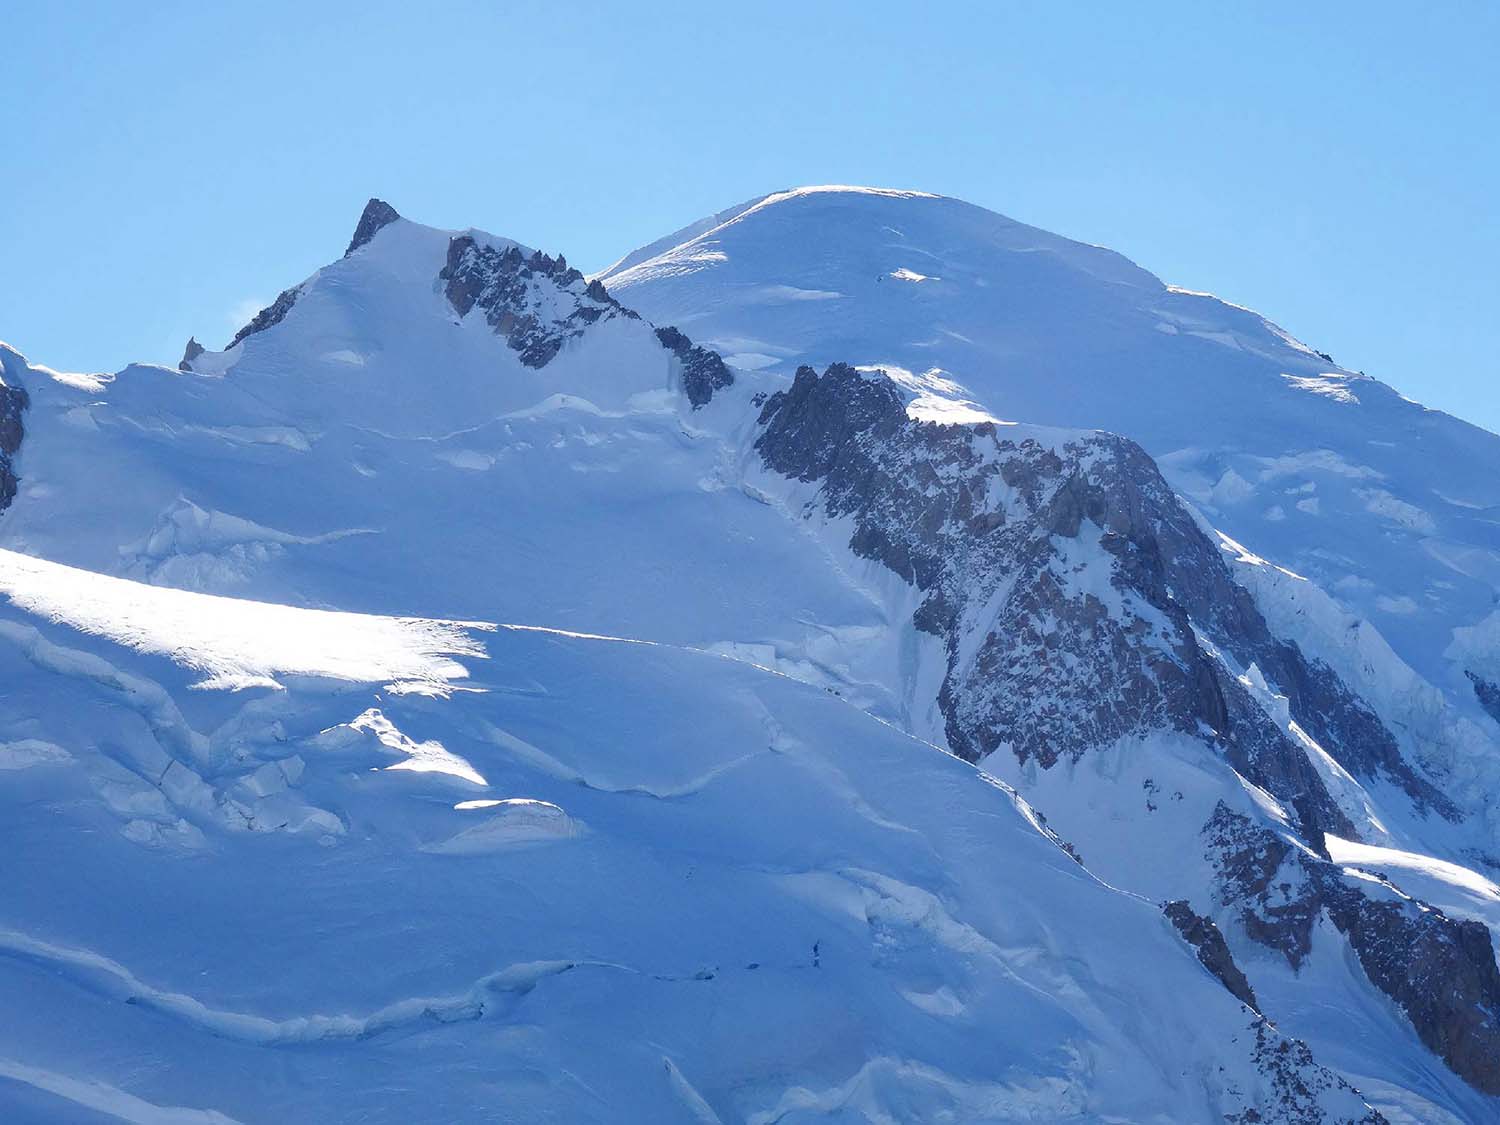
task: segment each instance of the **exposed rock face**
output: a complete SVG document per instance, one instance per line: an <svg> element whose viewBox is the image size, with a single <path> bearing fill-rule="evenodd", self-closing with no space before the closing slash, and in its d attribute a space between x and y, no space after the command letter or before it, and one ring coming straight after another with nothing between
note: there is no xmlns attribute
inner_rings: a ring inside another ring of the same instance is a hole
<svg viewBox="0 0 1500 1125"><path fill-rule="evenodd" d="M192 362L204 353L206 349L191 335L178 366L179 370L192 371Z"/></svg>
<svg viewBox="0 0 1500 1125"><path fill-rule="evenodd" d="M733 384L733 376L721 357L715 352L696 345L675 327L668 326L656 330L657 338L681 363L684 389L694 410L709 402L715 391Z"/></svg>
<svg viewBox="0 0 1500 1125"><path fill-rule="evenodd" d="M581 336L590 325L616 315L636 317L608 295L598 281L584 284L582 273L568 266L564 257L553 258L538 251L527 257L515 245L504 249L480 245L472 235L459 235L450 241L446 263L440 274L449 303L463 317L476 306L483 310L486 320L529 367L540 368L552 360L567 340Z"/></svg>
<svg viewBox="0 0 1500 1125"><path fill-rule="evenodd" d="M280 323L292 309L300 293L300 286L283 290L272 304L261 311L235 334L227 347L233 347L246 338ZM393 208L378 199L371 199L363 212L345 257L368 242L382 227L400 218ZM190 363L195 356L184 355L183 364Z"/></svg>
<svg viewBox="0 0 1500 1125"><path fill-rule="evenodd" d="M1462 1077L1484 1093L1500 1094L1500 977L1488 928L1479 922L1449 918L1442 911L1407 896L1392 884L1354 877L1220 803L1202 832L1220 877L1221 905L1234 910L1251 939L1281 952L1296 969L1311 952L1313 926L1325 916L1349 942L1370 982L1402 1007L1422 1041Z"/></svg>
<svg viewBox="0 0 1500 1125"><path fill-rule="evenodd" d="M1500 686L1493 683L1471 671L1466 670L1465 674L1472 684L1476 698L1485 711L1498 722L1500 722Z"/></svg>
<svg viewBox="0 0 1500 1125"><path fill-rule="evenodd" d="M24 388L7 384L0 378L0 510L6 508L14 498L18 487L18 478L14 470L14 459L20 448L24 435L22 413L29 405L29 398Z"/></svg>
<svg viewBox="0 0 1500 1125"><path fill-rule="evenodd" d="M928 594L913 623L944 639L950 659L940 698L951 748L972 761L1002 747L1047 767L1134 734L1166 729L1204 736L1245 776L1296 809L1307 833L1353 831L1301 749L1272 721L1218 656L1204 645L1179 591L1202 603L1236 595L1225 563L1137 445L1114 435L1087 432L1054 444L996 425L943 426L911 421L893 383L837 364L820 377L808 367L763 406L758 449L769 468L816 485L828 515L853 519L851 550L881 562ZM1220 647L1236 655L1247 643L1225 634ZM1240 613L1255 614L1245 598Z"/></svg>
<svg viewBox="0 0 1500 1125"><path fill-rule="evenodd" d="M808 367L763 406L756 448L769 468L815 486L826 515L850 521L852 551L883 564L925 593L913 624L943 639L949 661L940 696L950 747L972 761L1001 749L1044 768L1150 730L1174 730L1198 737L1292 812L1305 843L1220 807L1203 832L1222 906L1233 909L1248 936L1300 966L1311 951L1314 924L1324 916L1346 937L1372 983L1401 1005L1426 1045L1479 1090L1500 1093L1500 979L1485 926L1453 920L1389 887L1348 876L1327 858L1323 834L1355 832L1287 726L1288 716L1359 772L1399 782L1418 804L1448 812L1448 802L1403 760L1388 730L1327 666L1305 659L1297 646L1275 638L1207 536L1136 444L1106 433L1060 434L992 425L945 426L912 421L897 387L884 377L836 364L820 376ZM1215 923L1175 901L1165 911L1205 964L1241 1000L1255 1008L1255 995ZM1286 699L1283 713L1246 672L1253 663Z"/></svg>
<svg viewBox="0 0 1500 1125"><path fill-rule="evenodd" d="M257 313L255 317L235 334L228 347L232 348L248 337L280 323L292 309L300 293L300 287L294 287L283 291L271 305Z"/></svg>
<svg viewBox="0 0 1500 1125"><path fill-rule="evenodd" d="M1326 748L1336 749L1340 763L1362 780L1385 778L1400 787L1419 805L1455 820L1460 814L1452 802L1405 760L1395 739L1372 709L1325 663L1306 657L1295 643L1274 637L1246 589L1236 584L1221 559L1215 566L1201 551L1208 540L1180 503L1165 503L1161 493L1168 488L1152 462L1149 473L1131 473L1132 479L1145 480L1155 524L1151 533L1162 558L1174 561L1169 578L1172 596L1214 644L1233 654L1242 666L1255 664L1268 682L1287 698L1290 714L1307 733ZM1132 447L1133 455L1148 457L1139 447Z"/></svg>
<svg viewBox="0 0 1500 1125"><path fill-rule="evenodd" d="M1203 830L1208 856L1219 875L1220 904L1238 908L1240 920L1251 939L1280 951L1294 968L1298 968L1311 951L1312 928L1319 911L1318 897L1310 889L1306 866L1300 863L1301 850L1290 840L1253 822L1220 803Z"/></svg>
<svg viewBox="0 0 1500 1125"><path fill-rule="evenodd" d="M399 219L400 215L391 205L377 198L371 198L365 206L350 243L344 254L345 258L366 244L385 226Z"/></svg>
<svg viewBox="0 0 1500 1125"><path fill-rule="evenodd" d="M1221 554L1142 449L1127 439L1096 431L1053 445L989 425L941 426L908 420L899 392L887 381L837 364L821 377L804 367L791 388L766 402L758 447L770 467L804 481L819 482L829 515L855 517L854 551L879 560L929 594L915 624L948 640L952 660L942 699L951 747L972 760L1006 744L1023 760L1034 755L1043 764L1152 728L1214 732L1235 768L1295 806L1307 826L1348 829L1300 746L1294 746L1213 650L1227 654L1243 669L1253 664L1287 701L1291 717L1359 777L1388 777L1423 805L1457 816L1452 804L1405 761L1392 734L1328 666L1306 659L1295 644L1274 638L1247 591L1235 583ZM1095 573L1091 541L1115 560L1109 573Z"/></svg>
<svg viewBox="0 0 1500 1125"><path fill-rule="evenodd" d="M1253 1010L1259 1012L1259 1006L1249 982L1235 962L1221 931L1211 919L1197 914L1186 900L1176 900L1166 904L1162 910L1185 940L1197 951L1198 959L1225 987L1234 996Z"/></svg>
<svg viewBox="0 0 1500 1125"><path fill-rule="evenodd" d="M1316 1063L1306 1043L1279 1034L1267 1019L1261 1018L1253 1025L1256 1041L1252 1056L1257 1066L1270 1083L1275 1101L1270 1107L1249 1107L1242 1111L1225 1115L1225 1120L1240 1125L1273 1121L1299 1125L1315 1125L1337 1121L1346 1125L1388 1125L1388 1118L1361 1101L1357 1091L1341 1078Z"/></svg>

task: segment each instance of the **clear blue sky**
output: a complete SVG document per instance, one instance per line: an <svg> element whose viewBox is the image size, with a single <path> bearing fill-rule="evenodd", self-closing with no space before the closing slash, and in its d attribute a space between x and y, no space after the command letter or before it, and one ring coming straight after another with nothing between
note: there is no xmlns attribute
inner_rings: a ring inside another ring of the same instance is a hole
<svg viewBox="0 0 1500 1125"><path fill-rule="evenodd" d="M0 337L54 368L111 371L134 359L176 362L189 332L220 347L249 309L341 253L366 196L381 195L410 217L441 226L477 226L555 251L588 270L689 221L759 193L801 183L865 183L950 193L1059 233L1116 248L1169 281L1258 308L1308 343L1425 401L1500 430L1500 6L1492 2L1166 3L618 3L63 3L11 0L0 6Z"/></svg>

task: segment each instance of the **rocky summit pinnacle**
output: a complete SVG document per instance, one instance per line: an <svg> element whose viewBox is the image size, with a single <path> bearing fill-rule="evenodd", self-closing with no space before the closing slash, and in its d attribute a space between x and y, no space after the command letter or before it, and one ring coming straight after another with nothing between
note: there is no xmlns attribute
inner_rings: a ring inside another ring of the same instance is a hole
<svg viewBox="0 0 1500 1125"><path fill-rule="evenodd" d="M391 205L382 200L372 197L366 204L344 257L348 256L365 245L383 228L401 217Z"/></svg>
<svg viewBox="0 0 1500 1125"><path fill-rule="evenodd" d="M191 363L205 352L205 347L197 341L195 337L190 336L185 348L183 356L178 366L180 370L192 370Z"/></svg>

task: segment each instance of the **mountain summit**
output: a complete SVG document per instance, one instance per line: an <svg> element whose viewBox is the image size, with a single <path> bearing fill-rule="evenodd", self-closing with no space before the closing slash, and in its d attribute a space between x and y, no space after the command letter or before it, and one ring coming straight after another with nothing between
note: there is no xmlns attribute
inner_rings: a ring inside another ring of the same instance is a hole
<svg viewBox="0 0 1500 1125"><path fill-rule="evenodd" d="M371 199L343 257L287 289L218 352L191 348L181 370L137 364L108 377L61 374L0 346L0 592L0 769L6 854L25 856L0 919L0 965L14 996L0 1057L0 1104L123 1106L138 1117L597 1120L1486 1120L1500 1105L1500 1005L1490 784L1500 770L1500 629L1483 594L1494 565L1495 439L1332 364L1249 311L1170 288L1126 260L937 195L858 188L807 188L766 196L683 229L589 279L556 255L476 230L436 231Z"/></svg>

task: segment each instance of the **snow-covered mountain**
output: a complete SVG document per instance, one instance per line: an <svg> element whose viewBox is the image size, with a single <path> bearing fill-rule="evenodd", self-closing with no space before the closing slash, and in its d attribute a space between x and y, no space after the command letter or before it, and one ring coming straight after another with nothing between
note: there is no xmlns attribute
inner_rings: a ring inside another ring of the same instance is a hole
<svg viewBox="0 0 1500 1125"><path fill-rule="evenodd" d="M1500 1106L1500 989L1491 931L1500 918L1486 786L1499 770L1496 661L1484 506L1500 503L1493 438L1326 363L1253 314L1168 288L1124 260L938 197L860 189L801 189L730 210L631 255L598 279L505 238L423 228L372 200L344 257L283 294L218 353L192 342L179 370L137 365L109 377L54 372L0 346L0 662L0 843L13 861L0 921L0 1105L18 1119L235 1120L1487 1120ZM1379 445L1420 421L1421 450ZM1418 608L1376 618L1382 597Z"/></svg>
<svg viewBox="0 0 1500 1125"><path fill-rule="evenodd" d="M1326 590L1347 613L1371 623L1408 666L1446 695L1446 706L1471 719L1482 713L1478 681L1500 682L1500 437L1404 398L1375 379L1344 369L1251 311L1165 284L1112 251L1066 240L957 200L914 193L840 188L807 188L765 196L634 253L600 275L615 296L657 322L674 323L734 363L790 374L801 364L879 365L913 389L925 416L961 420L975 414L1048 425L1105 429L1127 435L1153 455L1170 483L1219 529ZM1329 634L1322 643L1353 663L1364 655ZM1448 766L1442 748L1415 744L1436 766Z"/></svg>

